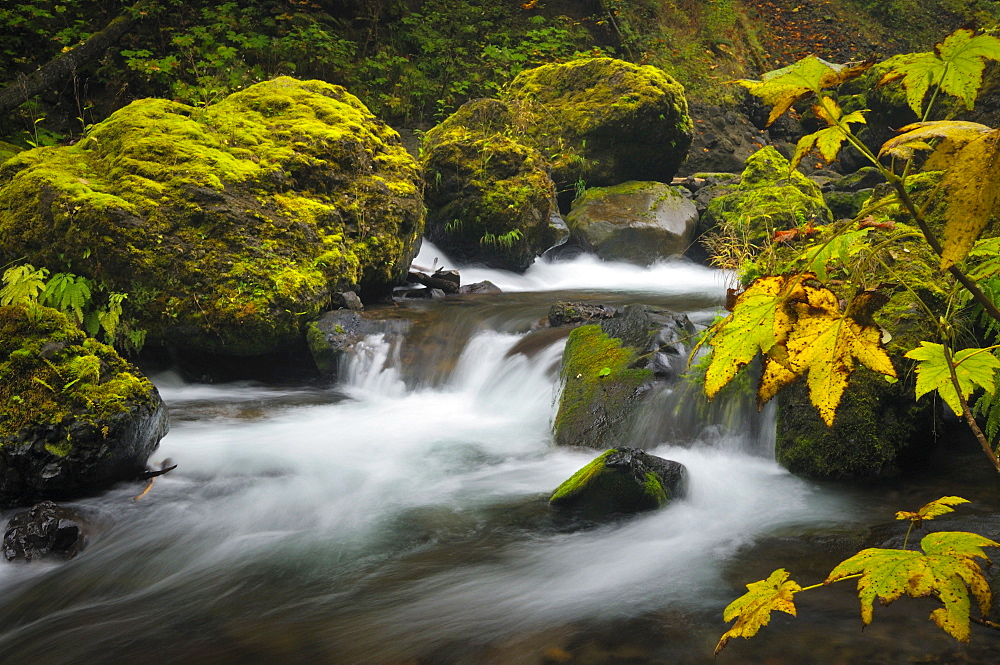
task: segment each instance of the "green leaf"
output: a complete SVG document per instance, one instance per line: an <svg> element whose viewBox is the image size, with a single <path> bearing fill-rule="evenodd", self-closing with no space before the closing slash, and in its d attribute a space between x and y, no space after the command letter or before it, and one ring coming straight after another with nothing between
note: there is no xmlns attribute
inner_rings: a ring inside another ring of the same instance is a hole
<svg viewBox="0 0 1000 665"><path fill-rule="evenodd" d="M607 376L611 374L611 370L610 367L602 367L598 373L598 377L603 377Z"/></svg>
<svg viewBox="0 0 1000 665"><path fill-rule="evenodd" d="M828 281L827 265L836 258L842 265L847 265L851 256L866 247L864 241L871 229L863 228L850 231L836 237L825 243L818 244L805 250L794 260L795 264L801 265L804 271L815 273L818 279L824 283Z"/></svg>
<svg viewBox="0 0 1000 665"><path fill-rule="evenodd" d="M954 512L952 506L970 503L967 499L955 496L946 496L926 504L916 512L904 511L897 512L895 516L897 520L909 520L914 522L918 525L922 520L932 520L936 517L949 513Z"/></svg>
<svg viewBox="0 0 1000 665"><path fill-rule="evenodd" d="M1000 544L976 534L963 532L938 532L926 536L921 542L921 551L870 548L862 551L835 567L823 584L829 584L853 575L861 575L858 585L862 621L867 626L872 620L874 599L878 599L885 606L905 595L916 598L934 595L943 603L944 607L934 610L929 617L943 630L960 641L967 642L969 638L970 589L978 602L982 614L988 613L991 601L989 585L976 558L990 562L982 547L1000 547Z"/></svg>
<svg viewBox="0 0 1000 665"><path fill-rule="evenodd" d="M1000 60L1000 39L989 35L976 35L971 29L959 29L937 44L933 53L913 54L902 64L882 77L878 85L901 79L907 94L908 104L917 116L921 116L923 99L931 85L938 84L943 92L962 99L968 109L972 109L982 83L982 77L986 59Z"/></svg>
<svg viewBox="0 0 1000 665"><path fill-rule="evenodd" d="M935 343L920 341L921 346L906 352L905 357L918 361L917 370L916 399L935 389L957 416L962 414L961 402L949 370L943 346ZM967 400L978 385L992 395L995 391L995 372L1000 366L1000 361L986 350L977 348L967 348L953 354L955 374L963 397Z"/></svg>
<svg viewBox="0 0 1000 665"><path fill-rule="evenodd" d="M36 269L30 263L10 268L4 272L3 281L5 285L0 291L0 305L8 305L25 302L32 302L37 301L39 294L45 289L45 280L48 275L48 270L44 268Z"/></svg>
<svg viewBox="0 0 1000 665"><path fill-rule="evenodd" d="M813 94L818 94L822 89L838 85L861 75L875 63L871 61L853 66L834 64L811 55L789 66L764 74L760 80L743 79L734 81L772 107L767 124L771 124L795 103Z"/></svg>
<svg viewBox="0 0 1000 665"><path fill-rule="evenodd" d="M748 639L769 623L771 612L781 611L796 617L796 610L793 600L794 593L803 590L798 583L788 579L789 573L783 569L776 569L767 579L747 584L748 592L731 603L724 611L724 621L736 620L735 624L722 636L715 649L716 655L722 651L728 641L734 637L742 637Z"/></svg>
<svg viewBox="0 0 1000 665"><path fill-rule="evenodd" d="M84 314L83 309L89 305L91 294L89 282L86 278L69 273L56 273L47 282L39 300L41 304L52 307L66 314L74 316L79 324L84 324Z"/></svg>
<svg viewBox="0 0 1000 665"><path fill-rule="evenodd" d="M855 124L864 124L866 121L861 110L843 116L840 107L832 100L825 100L826 106L818 104L813 107L815 114L827 121L828 127L803 137L798 142L795 153L790 163L790 169L794 169L811 150L816 149L827 163L835 161L844 141L847 140L847 134L837 124L837 120L846 125Z"/></svg>

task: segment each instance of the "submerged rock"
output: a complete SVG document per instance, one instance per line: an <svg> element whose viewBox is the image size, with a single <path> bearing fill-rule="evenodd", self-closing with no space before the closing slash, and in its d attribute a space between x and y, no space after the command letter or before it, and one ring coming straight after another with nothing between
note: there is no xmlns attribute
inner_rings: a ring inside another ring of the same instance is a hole
<svg viewBox="0 0 1000 665"><path fill-rule="evenodd" d="M75 512L57 505L50 501L42 501L28 510L16 514L9 520L3 539L4 555L7 561L29 561L48 558L72 558L83 548L85 538L81 519Z"/></svg>
<svg viewBox="0 0 1000 665"><path fill-rule="evenodd" d="M555 185L549 175L549 167L542 155L512 129L517 121L516 114L506 103L493 99L479 99L467 103L442 123L427 133L423 148L425 176L425 200L428 208L427 237L454 258L502 269L524 271L545 250L565 240L565 228L558 216Z"/></svg>
<svg viewBox="0 0 1000 665"><path fill-rule="evenodd" d="M210 106L200 109L164 99L139 99L96 125L76 145L25 150L0 166L0 262L19 258L54 272L69 270L92 279L107 291L128 293L123 316L134 328L147 330L146 344L236 356L260 355L301 344L303 323L329 307L332 294L348 291L384 295L405 275L424 227L419 165L404 149L397 134L340 86L282 77L241 90Z"/></svg>
<svg viewBox="0 0 1000 665"><path fill-rule="evenodd" d="M110 347L89 338L61 313L43 306L0 306L0 506L27 505L40 499L68 499L93 493L119 481L135 479L144 471L147 458L168 430L166 410L154 386Z"/></svg>
<svg viewBox="0 0 1000 665"><path fill-rule="evenodd" d="M306 333L307 342L317 368L324 377L336 379L344 359L353 349L369 335L399 335L404 334L408 326L407 322L399 319L377 318L360 312L347 309L342 309L324 313L318 320L307 324Z"/></svg>
<svg viewBox="0 0 1000 665"><path fill-rule="evenodd" d="M623 514L628 514L660 508L673 499L682 497L686 491L687 471L680 463L651 455L641 450L629 448L614 448L608 450L581 469L556 489L549 501L552 507L590 518L608 517Z"/></svg>
<svg viewBox="0 0 1000 665"><path fill-rule="evenodd" d="M680 189L663 183L634 181L605 188L590 188L576 201L567 219L572 236L579 245L603 259L625 261L647 266L659 259L681 254L687 249L693 238L699 217L696 204L682 195Z"/></svg>

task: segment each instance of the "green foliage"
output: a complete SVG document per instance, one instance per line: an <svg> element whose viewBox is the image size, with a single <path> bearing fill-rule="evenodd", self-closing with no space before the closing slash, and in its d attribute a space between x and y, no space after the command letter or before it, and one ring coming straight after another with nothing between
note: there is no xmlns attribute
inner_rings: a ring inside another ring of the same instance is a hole
<svg viewBox="0 0 1000 665"><path fill-rule="evenodd" d="M989 394L995 394L995 371L1000 368L1000 360L990 353L991 349L973 348L963 349L953 353L941 344L922 341L921 346L906 353L906 357L918 361L917 369L916 398L935 390L957 416L963 413L962 401L967 400L977 387L981 387Z"/></svg>
<svg viewBox="0 0 1000 665"><path fill-rule="evenodd" d="M46 288L45 280L48 275L48 270L44 268L36 269L30 265L25 264L8 268L3 275L4 286L0 291L0 306L36 301Z"/></svg>
<svg viewBox="0 0 1000 665"><path fill-rule="evenodd" d="M970 590L976 599L980 613L985 616L991 606L991 591L978 559L990 563L983 547L1000 547L1000 543L976 534L967 532L936 532L923 537L920 550L896 549L868 548L837 565L822 583L804 587L792 580L784 569L775 570L768 579L748 584L748 592L731 603L724 612L724 620L737 622L721 638L715 650L717 655L732 637L750 638L769 622L771 611L779 610L795 616L794 595L847 579L857 579L862 621L865 627L872 622L874 600L886 606L905 595L914 598L933 597L943 605L932 611L930 617L941 629L958 640L968 642L970 638ZM952 511L951 506L969 502L961 497L943 497L915 511L897 513L897 519L911 519L911 526Z"/></svg>

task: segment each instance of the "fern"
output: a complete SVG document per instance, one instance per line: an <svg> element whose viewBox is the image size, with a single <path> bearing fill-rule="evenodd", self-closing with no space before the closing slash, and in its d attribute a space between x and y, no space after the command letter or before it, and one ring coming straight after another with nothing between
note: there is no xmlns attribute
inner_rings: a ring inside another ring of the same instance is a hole
<svg viewBox="0 0 1000 665"><path fill-rule="evenodd" d="M75 318L78 324L84 324L84 309L89 306L92 293L89 280L87 278L70 273L56 273L46 282L44 290L38 299L41 304L52 307Z"/></svg>
<svg viewBox="0 0 1000 665"><path fill-rule="evenodd" d="M82 355L76 357L65 366L72 378L63 387L64 392L77 383L99 383L101 371L101 361L96 355Z"/></svg>
<svg viewBox="0 0 1000 665"><path fill-rule="evenodd" d="M3 278L4 286L0 291L0 305L4 306L14 304L37 301L40 293L44 291L46 285L45 280L48 275L48 270L44 268L37 269L29 264L11 267L4 272Z"/></svg>

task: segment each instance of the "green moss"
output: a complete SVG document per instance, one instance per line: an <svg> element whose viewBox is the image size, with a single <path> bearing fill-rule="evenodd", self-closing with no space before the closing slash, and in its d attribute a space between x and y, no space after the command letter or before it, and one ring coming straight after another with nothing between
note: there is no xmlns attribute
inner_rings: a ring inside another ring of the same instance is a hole
<svg viewBox="0 0 1000 665"><path fill-rule="evenodd" d="M100 428L114 415L124 413L136 405L151 403L155 395L152 385L110 347L89 338L61 313L47 307L19 305L0 307L0 440L13 440L22 428L34 425L52 425L70 431L69 425L76 423ZM46 448L53 455L64 458L72 450L72 440L50 441Z"/></svg>
<svg viewBox="0 0 1000 665"><path fill-rule="evenodd" d="M2 141L0 141L0 164L1 164L14 156L23 150L23 148L13 144Z"/></svg>
<svg viewBox="0 0 1000 665"><path fill-rule="evenodd" d="M620 429L625 427L640 388L652 379L652 370L632 368L637 359L636 351L622 345L621 340L607 336L598 325L585 325L573 330L568 339L563 358L562 380L564 385L554 423L555 440L558 444L606 447L607 443L624 434Z"/></svg>
<svg viewBox="0 0 1000 665"><path fill-rule="evenodd" d="M402 146L395 132L373 117L359 101L338 86L283 77L248 88L202 110L166 100L142 99L113 114L75 145L26 151L0 166L0 259L22 258L55 271L70 269L117 291L142 295L126 300L124 316L135 327L148 330L148 342L240 355L269 352L300 340L303 317L316 315L334 292L348 290L384 291L405 273L423 226L419 167Z"/></svg>
<svg viewBox="0 0 1000 665"><path fill-rule="evenodd" d="M645 481L643 485L644 493L648 500L658 505L662 505L668 501L669 497L660 480L652 471L645 474Z"/></svg>
<svg viewBox="0 0 1000 665"><path fill-rule="evenodd" d="M568 499L575 495L605 469L604 463L607 458L616 452L616 449L609 449L572 475L572 476L561 484L553 493L550 498L550 502L555 501L559 501Z"/></svg>

